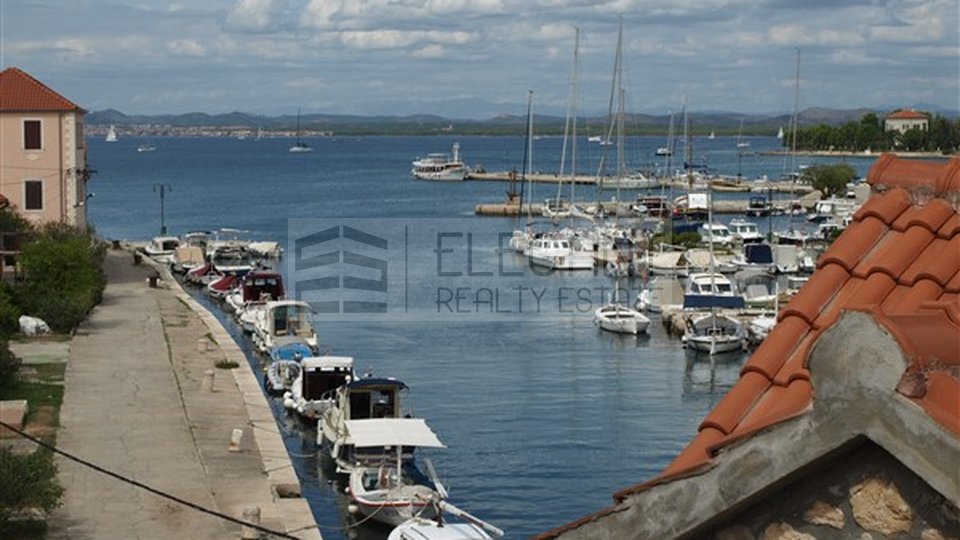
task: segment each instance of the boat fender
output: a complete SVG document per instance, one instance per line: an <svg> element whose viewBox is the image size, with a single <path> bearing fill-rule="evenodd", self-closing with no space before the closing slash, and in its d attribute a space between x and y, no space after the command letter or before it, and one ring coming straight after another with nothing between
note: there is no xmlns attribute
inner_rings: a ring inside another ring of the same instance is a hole
<svg viewBox="0 0 960 540"><path fill-rule="evenodd" d="M348 512L352 514L356 514L359 510L358 505L354 504L349 504L347 507Z"/></svg>
<svg viewBox="0 0 960 540"><path fill-rule="evenodd" d="M296 405L294 401L293 400L289 398L285 398L283 402L284 407L287 409L294 409Z"/></svg>

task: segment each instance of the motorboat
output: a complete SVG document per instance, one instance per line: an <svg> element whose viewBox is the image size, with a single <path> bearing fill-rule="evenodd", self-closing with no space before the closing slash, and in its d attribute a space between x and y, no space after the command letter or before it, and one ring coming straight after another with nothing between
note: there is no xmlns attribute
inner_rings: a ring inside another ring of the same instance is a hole
<svg viewBox="0 0 960 540"><path fill-rule="evenodd" d="M238 283L238 277L233 274L217 274L220 276L206 285L206 293L212 298L219 300L225 299L226 297Z"/></svg>
<svg viewBox="0 0 960 540"><path fill-rule="evenodd" d="M180 244L180 239L173 236L157 236L152 238L150 242L144 248L144 252L153 260L161 264L168 264L172 262L174 253L176 249Z"/></svg>
<svg viewBox="0 0 960 540"><path fill-rule="evenodd" d="M712 242L714 245L728 246L732 243L733 237L730 230L727 226L720 223L705 223L699 228L699 233L701 237L701 242L706 243Z"/></svg>
<svg viewBox="0 0 960 540"><path fill-rule="evenodd" d="M684 300L684 289L677 277L673 276L657 276L650 281L647 287L642 290L634 304L634 308L639 311L646 311L652 313L661 313L682 310Z"/></svg>
<svg viewBox="0 0 960 540"><path fill-rule="evenodd" d="M436 484L419 469L412 457L405 458L404 454L413 454L418 448L444 448L443 444L422 418L371 418L345 421L346 427L355 448L377 449L385 454L383 458L358 461L349 471L348 488L351 499L350 509L369 519L396 526L416 516L431 518L436 516L441 495Z"/></svg>
<svg viewBox="0 0 960 540"><path fill-rule="evenodd" d="M462 181L466 178L467 169L460 157L460 148L459 143L453 143L451 154L439 153L432 153L423 158L419 158L413 161L411 173L415 178L423 180L446 181Z"/></svg>
<svg viewBox="0 0 960 540"><path fill-rule="evenodd" d="M768 272L747 269L736 273L734 277L742 294L745 306L749 308L766 307L771 307L777 302L778 292L775 276Z"/></svg>
<svg viewBox="0 0 960 540"><path fill-rule="evenodd" d="M651 320L638 311L614 301L604 305L596 309L594 315L594 322L602 329L611 332L616 333L636 335L646 333Z"/></svg>
<svg viewBox="0 0 960 540"><path fill-rule="evenodd" d="M772 207L769 201L764 196L753 196L749 198L747 208L745 212L747 216L756 217L762 217L770 215L772 211Z"/></svg>
<svg viewBox="0 0 960 540"><path fill-rule="evenodd" d="M299 368L294 378L288 386L283 398L283 404L287 409L295 412L303 418L314 422L318 421L327 409L333 406L336 389L355 380L353 357L337 356L304 356L298 362ZM310 354L301 350L300 354Z"/></svg>
<svg viewBox="0 0 960 540"><path fill-rule="evenodd" d="M137 149L137 152L142 153L151 152L155 151L155 147L148 143L144 143L146 144L139 145Z"/></svg>
<svg viewBox="0 0 960 540"><path fill-rule="evenodd" d="M388 536L386 540L491 540L496 536L503 536L502 531L492 537L483 526L477 524L475 520L467 520L462 523L452 523L439 519L430 519L422 517L414 517L394 528Z"/></svg>
<svg viewBox="0 0 960 540"><path fill-rule="evenodd" d="M278 338L285 336L296 336L303 339L312 350L316 351L318 347L318 340L313 324L313 311L310 305L303 300L286 300L268 301L259 312L254 326L253 339L254 344L259 351L264 354L269 354L270 349L274 347Z"/></svg>
<svg viewBox="0 0 960 540"><path fill-rule="evenodd" d="M286 336L277 339L276 344L269 350L269 362L266 372L265 386L268 393L275 394L281 394L291 389L294 382L300 375L301 369L301 363L304 359L313 356L313 351L302 338L294 336Z"/></svg>
<svg viewBox="0 0 960 540"><path fill-rule="evenodd" d="M531 264L557 270L591 270L594 266L594 256L592 251L576 249L570 238L558 237L551 235L545 235L534 239L528 247L525 253Z"/></svg>
<svg viewBox="0 0 960 540"><path fill-rule="evenodd" d="M247 273L241 278L239 286L226 297L226 302L233 308L235 317L245 332L250 333L254 332L259 313L267 302L283 299L285 295L282 277L280 273L264 271L252 271Z"/></svg>
<svg viewBox="0 0 960 540"><path fill-rule="evenodd" d="M735 317L713 311L693 315L688 319L686 331L682 339L686 347L695 351L714 354L741 350L745 344L746 335L742 322Z"/></svg>
<svg viewBox="0 0 960 540"><path fill-rule="evenodd" d="M713 308L717 307L728 308L741 308L744 304L743 298L738 292L732 281L726 275L716 272L704 272L700 273L693 273L689 275L684 295L684 309L692 309Z"/></svg>
<svg viewBox="0 0 960 540"><path fill-rule="evenodd" d="M742 255L734 259L732 263L740 269L748 269L766 271L770 272L776 270L776 265L774 261L773 247L765 243L744 244Z"/></svg>
<svg viewBox="0 0 960 540"><path fill-rule="evenodd" d="M184 274L194 269L202 266L206 264L206 259L202 248L195 245L186 245L181 243L175 250L171 258L171 271L178 274Z"/></svg>
<svg viewBox="0 0 960 540"><path fill-rule="evenodd" d="M757 224L740 218L731 220L728 226L730 235L733 239L738 241L743 244L757 243L763 241L764 237L759 231Z"/></svg>
<svg viewBox="0 0 960 540"><path fill-rule="evenodd" d="M541 207L541 215L551 219L558 219L570 217L572 213L570 206L561 198L550 198L545 200L544 204Z"/></svg>
<svg viewBox="0 0 960 540"><path fill-rule="evenodd" d="M660 147L654 152L658 156L670 156L674 153L667 147Z"/></svg>
<svg viewBox="0 0 960 540"><path fill-rule="evenodd" d="M366 377L355 380L328 392L323 398L331 400L332 405L323 412L318 423L318 444L327 449L329 455L335 462L340 472L349 472L359 462L374 461L392 458L393 452L386 452L383 447L370 447L356 444L350 428L353 424L348 422L376 419L402 419L409 415L406 405L408 386L395 378ZM406 452L404 457L412 457L412 452Z"/></svg>
<svg viewBox="0 0 960 540"><path fill-rule="evenodd" d="M216 245L210 252L209 259L218 272L225 274L242 275L251 271L255 268L256 264L250 254L244 247L227 245Z"/></svg>
<svg viewBox="0 0 960 540"><path fill-rule="evenodd" d="M211 283L221 278L223 274L219 273L211 263L207 262L202 265L189 270L185 273L184 280L188 283L205 287Z"/></svg>
<svg viewBox="0 0 960 540"><path fill-rule="evenodd" d="M651 217L660 218L670 217L672 211L671 204L667 198L662 196L639 196L631 207L633 211L639 214Z"/></svg>

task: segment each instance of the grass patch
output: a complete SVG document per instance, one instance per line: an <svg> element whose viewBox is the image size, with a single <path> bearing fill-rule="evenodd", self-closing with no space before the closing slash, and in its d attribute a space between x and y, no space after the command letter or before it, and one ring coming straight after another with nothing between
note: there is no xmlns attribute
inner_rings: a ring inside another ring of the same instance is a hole
<svg viewBox="0 0 960 540"><path fill-rule="evenodd" d="M41 382L21 382L15 385L2 389L2 398L11 400L24 399L28 401L28 410L26 418L27 425L37 422L45 427L59 427L59 411L63 400L64 386L60 384L53 384Z"/></svg>

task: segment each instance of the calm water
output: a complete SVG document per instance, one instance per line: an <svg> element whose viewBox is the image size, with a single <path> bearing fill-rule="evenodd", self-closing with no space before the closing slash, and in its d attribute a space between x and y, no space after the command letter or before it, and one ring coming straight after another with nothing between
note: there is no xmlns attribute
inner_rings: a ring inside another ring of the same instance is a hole
<svg viewBox="0 0 960 540"><path fill-rule="evenodd" d="M599 332L588 314L575 311L544 318L467 317L427 322L323 322L317 326L323 345L333 353L355 356L357 368L399 378L409 384L416 414L425 418L448 448L429 453L455 504L507 530L509 538L526 538L609 505L612 492L649 479L661 471L695 434L697 425L737 379L743 356L720 358L712 370L708 359L690 356L654 322L650 337L626 338ZM448 150L455 139L460 142L465 162L492 170L520 169L524 142L518 137L401 138L367 137L314 140L312 154L288 154L289 140L152 139L156 152L137 153L141 140L89 141L89 162L98 172L90 183L89 217L101 236L143 241L160 232L160 200L155 185L167 184L164 217L170 233L232 226L254 231L256 238L286 241L289 218L460 218L463 228L481 237L479 252L493 253L495 233L515 227L514 219L473 217L474 204L502 201L506 184L473 182L447 184L418 182L409 177L410 160L419 155ZM284 417L280 404L273 403L317 519L326 538L345 538L343 500L320 472L313 432ZM733 138L697 139L697 152L722 173L777 177L789 166L782 157L738 156ZM536 142L533 160L535 170L556 171L562 140L547 137ZM611 284L608 277L582 274L538 278L549 286L592 287ZM653 150L664 143L659 137L634 139L637 165L653 164ZM583 143L583 172L594 171L600 148ZM779 147L777 139L752 137L753 151ZM534 200L556 193L556 187L535 186ZM595 188L578 187L577 197L597 198ZM864 175L872 160L855 160L850 162ZM384 530L363 530L362 537L383 537ZM521 260L506 259L508 269L521 268ZM420 272L431 266L421 261Z"/></svg>

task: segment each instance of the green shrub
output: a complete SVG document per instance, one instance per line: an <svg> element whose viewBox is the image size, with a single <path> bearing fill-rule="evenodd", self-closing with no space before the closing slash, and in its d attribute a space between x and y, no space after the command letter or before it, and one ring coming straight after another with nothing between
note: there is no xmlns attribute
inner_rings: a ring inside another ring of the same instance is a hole
<svg viewBox="0 0 960 540"><path fill-rule="evenodd" d="M19 258L24 278L17 291L17 302L25 313L45 320L55 332L68 332L77 326L91 309L101 300L105 282L102 266L104 254L103 246L94 242L88 233L61 225L47 225L33 240L22 247Z"/></svg>
<svg viewBox="0 0 960 540"><path fill-rule="evenodd" d="M9 387L17 381L17 376L21 363L21 359L17 357L9 350L6 338L0 338L0 388Z"/></svg>
<svg viewBox="0 0 960 540"><path fill-rule="evenodd" d="M15 301L15 294L13 289L7 282L0 282L0 336L8 336L19 331L19 318L22 314L22 311Z"/></svg>
<svg viewBox="0 0 960 540"><path fill-rule="evenodd" d="M53 462L51 452L43 450L38 450L30 454L24 455L15 454L6 448L0 446L0 486L4 486L0 493L0 534L8 527L11 518L21 511L33 508L48 512L59 506L63 490L56 480L57 467Z"/></svg>

